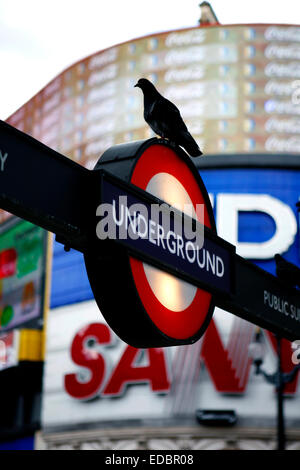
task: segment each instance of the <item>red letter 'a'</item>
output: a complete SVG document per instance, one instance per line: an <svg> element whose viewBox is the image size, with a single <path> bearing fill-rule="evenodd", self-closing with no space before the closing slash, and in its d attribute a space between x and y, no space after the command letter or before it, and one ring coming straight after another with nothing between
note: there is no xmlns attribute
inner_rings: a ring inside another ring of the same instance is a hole
<svg viewBox="0 0 300 470"><path fill-rule="evenodd" d="M119 395L123 393L125 386L131 383L141 383L150 382L152 391L159 392L168 391L170 387L170 383L167 374L164 352L161 348L152 348L145 350L137 349L131 346L127 346L119 362L113 372L110 379L101 395ZM138 357L141 353L147 355L148 365L144 366L136 364Z"/></svg>
<svg viewBox="0 0 300 470"><path fill-rule="evenodd" d="M281 363L282 371L286 373L290 372L296 366L292 362L292 353L293 355L292 343L285 339L281 339ZM288 395L292 395L296 393L299 377L299 372L293 381L285 385L284 393ZM277 355L277 341L275 335L270 332L266 330L268 337L276 355Z"/></svg>
<svg viewBox="0 0 300 470"><path fill-rule="evenodd" d="M71 348L71 355L72 359L77 365L85 367L90 370L90 378L88 381L84 382L79 381L75 373L65 375L64 383L66 392L74 398L84 400L90 399L98 394L106 371L106 367L104 359L100 353L85 346L85 342L88 338L92 338L102 345L111 343L111 334L109 328L105 324L97 323L93 323L82 329L75 335Z"/></svg>

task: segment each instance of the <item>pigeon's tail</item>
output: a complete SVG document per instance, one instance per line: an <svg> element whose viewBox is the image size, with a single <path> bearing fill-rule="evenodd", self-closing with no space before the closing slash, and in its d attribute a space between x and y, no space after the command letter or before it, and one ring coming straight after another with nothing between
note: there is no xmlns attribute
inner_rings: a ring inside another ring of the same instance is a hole
<svg viewBox="0 0 300 470"><path fill-rule="evenodd" d="M188 153L189 155L193 157L197 157L202 155L202 153L198 145L194 139L189 132L185 132L181 134L182 136L182 144L181 144Z"/></svg>

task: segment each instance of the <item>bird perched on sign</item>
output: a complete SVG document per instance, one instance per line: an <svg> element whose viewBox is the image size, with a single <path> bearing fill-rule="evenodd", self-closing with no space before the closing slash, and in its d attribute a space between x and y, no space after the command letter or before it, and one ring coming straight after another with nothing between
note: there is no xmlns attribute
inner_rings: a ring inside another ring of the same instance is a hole
<svg viewBox="0 0 300 470"><path fill-rule="evenodd" d="M144 118L154 132L163 138L169 139L172 142L184 148L188 152L190 156L195 157L201 156L202 154L196 142L189 132L183 120L177 107L171 102L162 96L151 82L144 78L140 78L134 87L138 87L142 90L144 97Z"/></svg>

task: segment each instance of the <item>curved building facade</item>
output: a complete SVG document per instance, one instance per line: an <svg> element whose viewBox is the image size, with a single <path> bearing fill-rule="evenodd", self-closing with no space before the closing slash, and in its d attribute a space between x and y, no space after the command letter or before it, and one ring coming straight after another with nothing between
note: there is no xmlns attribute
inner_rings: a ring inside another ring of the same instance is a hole
<svg viewBox="0 0 300 470"><path fill-rule="evenodd" d="M112 145L122 142L150 138L152 133L143 120L141 95L134 85L141 76L149 78L161 92L178 106L186 123L205 155L196 162L210 195L215 212L218 234L237 246L237 253L275 274L274 254L278 253L299 266L299 222L295 204L299 200L300 144L299 136L300 122L300 27L283 25L230 25L192 28L156 34L121 44L95 54L68 68L7 120L11 124L86 167L92 169L101 154ZM36 448L105 449L271 449L276 447L276 396L274 388L255 375L249 354L249 346L254 337L255 326L218 308L204 337L194 345L160 350L138 350L126 345L111 332L94 302L85 271L82 255L74 251L66 253L61 245L54 242L51 297L47 326L47 343L44 378L41 430L36 439ZM300 448L300 416L298 378L286 387L285 410L289 448ZM197 422L197 410L234 410L238 420L232 427L206 426ZM272 373L276 367L276 347L274 337L268 332L264 332L265 357L264 368ZM283 365L285 372L293 369L293 349L290 342L284 340ZM281 302L269 293L265 300L275 309L280 308ZM89 350L95 361L85 361L80 352ZM110 338L108 343L101 344L101 334L104 330Z"/></svg>
<svg viewBox="0 0 300 470"><path fill-rule="evenodd" d="M147 76L163 94L178 105L190 130L203 149L205 154L262 152L273 153L299 153L300 145L298 138L299 130L300 75L299 60L300 29L296 26L276 25L236 25L224 26L199 27L161 33L130 41L99 52L73 65L58 76L11 117L8 122L89 168L107 148L117 143L148 138L151 134L142 117L142 100L139 90L132 88L139 77Z"/></svg>

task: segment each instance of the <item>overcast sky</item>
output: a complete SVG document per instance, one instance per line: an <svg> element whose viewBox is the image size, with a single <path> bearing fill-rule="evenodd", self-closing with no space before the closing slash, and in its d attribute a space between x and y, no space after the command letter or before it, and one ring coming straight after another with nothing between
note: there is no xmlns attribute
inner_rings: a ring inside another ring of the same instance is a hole
<svg viewBox="0 0 300 470"><path fill-rule="evenodd" d="M53 78L73 63L95 52L118 43L150 33L192 26L196 26L200 15L199 0L83 0L0 0L0 84L0 119L5 119L27 101ZM245 23L300 23L300 4L298 0L211 0L211 4L220 22L224 24Z"/></svg>

